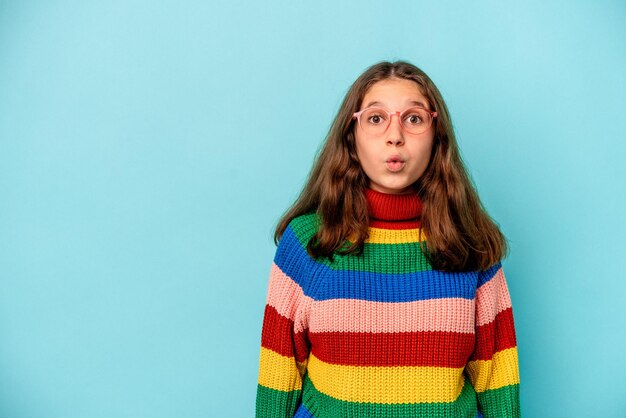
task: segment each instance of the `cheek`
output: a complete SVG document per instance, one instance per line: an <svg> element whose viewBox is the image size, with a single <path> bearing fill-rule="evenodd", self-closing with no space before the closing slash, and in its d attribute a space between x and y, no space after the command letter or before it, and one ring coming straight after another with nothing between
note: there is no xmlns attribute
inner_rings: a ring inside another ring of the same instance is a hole
<svg viewBox="0 0 626 418"><path fill-rule="evenodd" d="M362 169L367 173L373 168L373 164L374 158L376 154L376 150L371 147L372 146L367 146L357 140L355 144L357 156Z"/></svg>
<svg viewBox="0 0 626 418"><path fill-rule="evenodd" d="M423 163L428 164L428 161L429 163L433 148L433 141L431 140L420 144L419 155L420 155L420 159Z"/></svg>
<svg viewBox="0 0 626 418"><path fill-rule="evenodd" d="M356 153L360 163L362 164L364 159L366 158L366 153L363 145L357 134L355 138L355 147Z"/></svg>

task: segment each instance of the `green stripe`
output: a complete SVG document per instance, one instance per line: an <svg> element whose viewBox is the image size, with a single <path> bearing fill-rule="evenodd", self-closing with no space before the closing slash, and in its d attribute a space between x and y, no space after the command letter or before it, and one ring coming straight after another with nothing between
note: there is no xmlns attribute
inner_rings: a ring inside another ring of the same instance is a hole
<svg viewBox="0 0 626 418"><path fill-rule="evenodd" d="M493 389L477 393L478 399L485 418L505 417L516 418L521 417L519 395L519 384L514 384L495 389Z"/></svg>
<svg viewBox="0 0 626 418"><path fill-rule="evenodd" d="M338 400L317 390L306 374L304 379L302 401L314 417L327 418L348 416L361 417L377 416L398 417L414 417L418 416L431 417L475 417L477 413L476 395L474 389L467 379L460 395L454 402L398 404L367 403Z"/></svg>
<svg viewBox="0 0 626 418"><path fill-rule="evenodd" d="M335 255L333 263L326 257L320 257L316 261L334 270L362 271L375 273L402 274L433 270L421 248L419 242L413 243L385 244L365 243L363 254L359 256L349 255ZM314 213L295 218L290 225L305 252L309 241L316 231L319 224L318 216Z"/></svg>
<svg viewBox="0 0 626 418"><path fill-rule="evenodd" d="M290 392L286 392L273 389L257 384L256 411L255 418L278 418L293 417L298 406L301 401L301 390L295 390Z"/></svg>
<svg viewBox="0 0 626 418"><path fill-rule="evenodd" d="M318 260L332 269L337 270L345 270L371 272L376 273L401 274L432 270L431 266L417 243L389 244L377 244L365 243L363 254L359 256L349 255L336 255L333 264L326 260Z"/></svg>

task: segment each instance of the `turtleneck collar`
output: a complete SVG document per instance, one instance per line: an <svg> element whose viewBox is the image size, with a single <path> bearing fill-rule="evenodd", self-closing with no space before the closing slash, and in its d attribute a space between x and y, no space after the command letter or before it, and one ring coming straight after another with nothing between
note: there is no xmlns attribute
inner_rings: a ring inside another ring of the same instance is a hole
<svg viewBox="0 0 626 418"><path fill-rule="evenodd" d="M420 227L420 218L422 207L422 201L417 193L403 194L390 194L377 191L370 188L365 188L365 196L367 201L370 218L370 227L389 229L408 229Z"/></svg>

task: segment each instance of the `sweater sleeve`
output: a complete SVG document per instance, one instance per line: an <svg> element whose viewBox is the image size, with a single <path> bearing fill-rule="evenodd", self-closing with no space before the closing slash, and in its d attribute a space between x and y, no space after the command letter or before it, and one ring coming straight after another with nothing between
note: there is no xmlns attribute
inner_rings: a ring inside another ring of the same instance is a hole
<svg viewBox="0 0 626 418"><path fill-rule="evenodd" d="M260 356L256 403L256 418L293 418L302 400L301 390L310 351L310 343L308 339L308 319L312 298L305 293L308 275L306 252L299 242L292 229L288 227L281 238L271 267L262 327Z"/></svg>
<svg viewBox="0 0 626 418"><path fill-rule="evenodd" d="M475 318L475 348L465 368L467 375L476 390L479 410L485 418L520 418L519 379L518 355L511 299L501 263L499 262L488 269L479 273L477 286Z"/></svg>

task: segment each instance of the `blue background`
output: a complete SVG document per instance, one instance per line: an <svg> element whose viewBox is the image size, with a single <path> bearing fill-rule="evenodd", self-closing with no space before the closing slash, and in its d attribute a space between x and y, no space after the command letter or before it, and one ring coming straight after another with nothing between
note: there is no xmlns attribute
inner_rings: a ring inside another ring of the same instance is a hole
<svg viewBox="0 0 626 418"><path fill-rule="evenodd" d="M350 84L366 67L380 60L406 59L424 69L438 85L450 109L463 155L485 205L511 241L511 255L503 262L513 302L520 358L522 409L524 417L622 417L626 409L625 302L625 187L626 7L623 1L489 2L436 1L188 2L114 1L101 2L33 1L0 2L0 417L249 417L253 415L263 309L274 246L271 237L276 221L300 191L314 157Z"/></svg>

